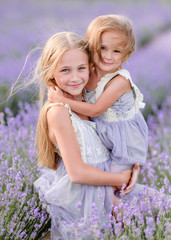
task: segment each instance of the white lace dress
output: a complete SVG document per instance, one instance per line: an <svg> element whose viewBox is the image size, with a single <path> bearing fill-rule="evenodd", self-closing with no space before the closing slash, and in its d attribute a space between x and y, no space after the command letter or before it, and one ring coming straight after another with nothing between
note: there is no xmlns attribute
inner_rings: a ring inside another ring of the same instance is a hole
<svg viewBox="0 0 171 240"><path fill-rule="evenodd" d="M105 224L108 215L111 211L111 207L113 203L113 194L112 187L108 186L94 186L72 183L68 175L62 159L56 171L46 168L43 169L42 174L34 183L35 188L39 193L40 198L43 202L43 204L47 209L51 217L51 239L56 240L62 239L67 240L78 239L75 234L78 226L83 229L87 228L86 232L82 234L82 239L92 239L88 229L88 225L92 216L92 204L98 208L96 213L99 218ZM96 130L96 125L93 121L82 120L75 114L71 111L68 105L64 105L68 109L80 148L82 158L84 162L105 171L109 171L110 167L110 154L108 149L104 145L98 136ZM81 221L75 228L73 222ZM58 104L52 104L51 106Z"/></svg>

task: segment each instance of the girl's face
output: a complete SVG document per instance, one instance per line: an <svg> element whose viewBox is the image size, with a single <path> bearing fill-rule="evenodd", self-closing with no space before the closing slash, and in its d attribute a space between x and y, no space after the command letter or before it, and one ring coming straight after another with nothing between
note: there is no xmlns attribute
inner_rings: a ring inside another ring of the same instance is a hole
<svg viewBox="0 0 171 240"><path fill-rule="evenodd" d="M125 50L126 42L126 38L124 33L119 31L105 31L107 32L103 32L101 36L101 59L99 59L97 52L94 55L94 61L97 71L99 71L101 75L105 75L105 74L114 72L120 69L121 66L123 61Z"/></svg>
<svg viewBox="0 0 171 240"><path fill-rule="evenodd" d="M89 62L88 55L82 51L78 49L70 49L65 52L61 57L55 70L54 73L53 77L55 78L56 83L59 88L73 96L79 96L82 92L83 89L87 83L89 78Z"/></svg>

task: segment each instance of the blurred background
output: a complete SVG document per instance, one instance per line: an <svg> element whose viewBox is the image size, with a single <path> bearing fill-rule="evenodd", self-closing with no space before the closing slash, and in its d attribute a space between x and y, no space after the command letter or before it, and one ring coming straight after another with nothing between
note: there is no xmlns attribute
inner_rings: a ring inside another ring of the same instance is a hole
<svg viewBox="0 0 171 240"><path fill-rule="evenodd" d="M34 47L43 45L50 36L59 31L73 31L83 36L89 23L97 16L107 14L120 14L125 15L131 19L137 40L137 50L124 66L130 71L133 80L138 86L144 95L144 100L147 104L143 115L147 117L149 113L153 113L156 108L161 108L163 103L167 101L171 104L170 92L171 90L171 0L91 0L23 0L0 0L0 27L1 31L0 44L0 103L1 101L0 112L4 111L5 107L10 108L15 115L18 114L20 102L26 102L33 103L36 101L37 91L27 89L19 92L10 98L8 102L2 103L4 98L8 96L8 90L16 80L22 70L25 61L28 54ZM32 70L35 60L41 52L37 50L28 60L20 77L20 81L26 83L28 79L28 75Z"/></svg>
<svg viewBox="0 0 171 240"><path fill-rule="evenodd" d="M38 178L40 170L37 166L37 154L35 146L35 139L36 125L39 111L37 102L38 96L38 89L35 85L19 91L8 100L4 101L8 97L10 88L17 78L26 86L36 62L41 53L41 48L52 34L61 31L73 31L84 37L87 27L96 16L107 14L120 14L125 15L131 19L137 40L137 49L123 66L130 71L133 81L137 84L144 96L145 108L143 112L149 127L149 148L147 162L140 172L139 182L161 190L161 194L155 196L155 199L164 193L170 191L171 178L170 174L171 170L171 79L171 0L47 0L0 0L0 204L0 239L39 239L50 228L50 222L48 214L42 210L41 204L32 184ZM147 239L154 230L152 226L156 226L154 239L163 239L170 230L170 215L169 204L164 198L162 202L157 200L157 216L151 212L151 197L143 211L144 217L137 218L136 213L131 224L131 237L141 232ZM39 50L32 52L33 48L40 48ZM155 217L151 226L151 216ZM120 233L119 227L115 230Z"/></svg>

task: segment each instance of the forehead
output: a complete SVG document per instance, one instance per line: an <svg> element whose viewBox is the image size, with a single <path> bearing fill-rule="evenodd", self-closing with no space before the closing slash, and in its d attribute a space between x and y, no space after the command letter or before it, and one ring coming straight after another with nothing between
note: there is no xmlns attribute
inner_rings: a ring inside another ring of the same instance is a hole
<svg viewBox="0 0 171 240"><path fill-rule="evenodd" d="M102 33L101 38L101 44L104 45L125 45L126 43L126 37L124 33L120 31L106 31Z"/></svg>
<svg viewBox="0 0 171 240"><path fill-rule="evenodd" d="M62 54L62 55L59 60L58 65L58 66L65 65L79 64L87 63L88 61L88 54L82 50L80 49L70 49L68 50Z"/></svg>

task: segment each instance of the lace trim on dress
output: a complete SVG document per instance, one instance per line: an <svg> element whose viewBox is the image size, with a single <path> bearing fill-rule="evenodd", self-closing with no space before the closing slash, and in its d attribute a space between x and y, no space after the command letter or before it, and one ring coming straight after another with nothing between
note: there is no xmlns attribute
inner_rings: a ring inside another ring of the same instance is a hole
<svg viewBox="0 0 171 240"><path fill-rule="evenodd" d="M119 121L131 119L134 115L138 113L139 109L140 108L144 108L145 104L143 101L143 95L138 88L133 82L129 73L126 69L121 69L114 73L106 74L98 83L98 85L96 89L96 100L97 100L104 90L105 85L114 77L119 74L120 75L124 76L125 78L129 80L131 85L134 90L136 97L134 107L130 110L126 112L125 112L124 116L120 116L109 108L103 113L99 116L99 118L110 122L115 121Z"/></svg>
<svg viewBox="0 0 171 240"><path fill-rule="evenodd" d="M51 103L50 105L49 103L47 110L49 110L49 108L54 106L58 106L58 105L66 107L68 109L72 123L72 125L74 129L78 142L80 148L81 156L83 161L86 162L86 153L85 146L84 137L82 132L81 127L78 122L78 121L74 115L73 114L69 105L67 104L64 105L63 103Z"/></svg>

